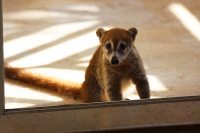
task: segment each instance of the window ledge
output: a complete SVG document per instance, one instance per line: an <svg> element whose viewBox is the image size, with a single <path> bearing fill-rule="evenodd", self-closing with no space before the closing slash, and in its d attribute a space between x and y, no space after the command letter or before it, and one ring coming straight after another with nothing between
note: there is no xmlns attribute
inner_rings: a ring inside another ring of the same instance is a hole
<svg viewBox="0 0 200 133"><path fill-rule="evenodd" d="M76 132L80 132L107 131L111 131L138 130L148 130L178 128L182 127L184 128L193 126L194 127L199 127L200 121L200 101L198 101L198 96L190 96L191 97L167 98L143 100L137 100L141 102L129 101L112 102L102 103L96 103L75 105L65 106L59 106L63 108L58 108L53 111L52 112L53 107L47 107L45 108L50 108L51 112L47 112L44 109L45 107L35 108L36 113L30 113L32 109L22 109L8 110L7 109L5 113L9 120L10 124L15 132L21 132L23 129L23 132ZM20 115L20 110L24 113ZM184 98L188 102L184 102ZM157 103L154 103L156 99ZM164 101L164 99L169 101Z"/></svg>

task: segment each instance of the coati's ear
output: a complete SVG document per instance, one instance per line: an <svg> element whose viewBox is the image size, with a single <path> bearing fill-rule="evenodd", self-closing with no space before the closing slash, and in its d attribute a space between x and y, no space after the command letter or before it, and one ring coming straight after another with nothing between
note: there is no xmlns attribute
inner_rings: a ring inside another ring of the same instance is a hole
<svg viewBox="0 0 200 133"><path fill-rule="evenodd" d="M127 31L131 37L132 39L132 41L134 41L136 36L138 33L137 29L135 28L131 28L128 30Z"/></svg>
<svg viewBox="0 0 200 133"><path fill-rule="evenodd" d="M98 28L96 32L96 34L99 38L100 39L103 35L105 32L106 31L102 28Z"/></svg>

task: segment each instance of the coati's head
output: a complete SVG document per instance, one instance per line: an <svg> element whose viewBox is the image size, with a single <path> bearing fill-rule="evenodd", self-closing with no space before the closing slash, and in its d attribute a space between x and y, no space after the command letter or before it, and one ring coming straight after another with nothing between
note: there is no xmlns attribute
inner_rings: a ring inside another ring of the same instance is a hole
<svg viewBox="0 0 200 133"><path fill-rule="evenodd" d="M101 28L99 28L98 30L97 28L96 34L99 38L100 42L102 46L103 53L106 59L108 59L111 64L116 65L118 64L126 58L132 49L133 48L132 43L133 43L138 32L136 28L131 28L128 30L126 30L118 28L114 28L107 31Z"/></svg>

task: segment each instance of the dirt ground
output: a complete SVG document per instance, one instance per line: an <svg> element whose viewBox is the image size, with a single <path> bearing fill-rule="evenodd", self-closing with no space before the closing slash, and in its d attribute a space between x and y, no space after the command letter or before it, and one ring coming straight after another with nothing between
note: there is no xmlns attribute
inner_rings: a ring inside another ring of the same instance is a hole
<svg viewBox="0 0 200 133"><path fill-rule="evenodd" d="M93 54L99 43L95 33L97 28L101 27L107 29L118 27L127 29L135 26L139 32L135 42L135 45L140 54L147 72L151 90L151 98L184 96L195 95L200 95L200 15L200 1L192 0L106 0L41 0L3 0L4 40L4 57L7 62L13 66L25 68L31 68L32 71L71 80L81 83L84 79L84 72ZM42 106L48 106L66 104L73 104L82 103L81 99L74 100L73 96L69 96L56 92L15 81L9 79L5 79L5 95L6 109L13 108L18 108ZM139 99L135 91L127 97L133 99Z"/></svg>

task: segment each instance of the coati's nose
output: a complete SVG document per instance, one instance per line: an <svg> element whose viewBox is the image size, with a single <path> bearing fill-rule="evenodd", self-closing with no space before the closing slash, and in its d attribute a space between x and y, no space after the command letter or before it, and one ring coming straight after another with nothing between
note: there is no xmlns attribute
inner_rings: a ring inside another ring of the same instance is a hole
<svg viewBox="0 0 200 133"><path fill-rule="evenodd" d="M119 61L117 57L118 56L113 56L111 62L114 66L115 65L119 63Z"/></svg>

